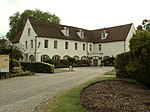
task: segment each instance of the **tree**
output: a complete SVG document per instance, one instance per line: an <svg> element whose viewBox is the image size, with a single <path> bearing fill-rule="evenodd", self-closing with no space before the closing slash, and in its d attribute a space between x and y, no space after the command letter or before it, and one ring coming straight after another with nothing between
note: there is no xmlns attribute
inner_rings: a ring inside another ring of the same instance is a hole
<svg viewBox="0 0 150 112"><path fill-rule="evenodd" d="M57 24L61 23L60 22L60 18L54 14L52 14L48 12L44 12L38 9L34 10L26 10L21 14L18 12L14 13L14 15L9 17L9 23L10 29L7 34L7 38L10 40L14 40L13 39L20 31L22 31L25 24L27 18L30 18L39 20L51 22Z"/></svg>
<svg viewBox="0 0 150 112"><path fill-rule="evenodd" d="M144 19L142 23L144 29L148 30L149 32L150 30L150 20L146 19Z"/></svg>
<svg viewBox="0 0 150 112"><path fill-rule="evenodd" d="M130 60L127 70L129 74L133 75L136 80L140 83L141 83L147 87L150 88L150 32L145 30L140 30L142 31L138 31L133 37L132 39L131 37L130 44Z"/></svg>

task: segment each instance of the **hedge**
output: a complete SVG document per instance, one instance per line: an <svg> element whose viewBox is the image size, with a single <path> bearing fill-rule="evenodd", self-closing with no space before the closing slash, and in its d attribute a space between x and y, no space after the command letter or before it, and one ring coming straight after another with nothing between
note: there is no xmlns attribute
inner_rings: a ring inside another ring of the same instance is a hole
<svg viewBox="0 0 150 112"><path fill-rule="evenodd" d="M29 71L37 73L54 73L54 70L55 66L54 65L42 62L21 62L22 69L25 71Z"/></svg>
<svg viewBox="0 0 150 112"><path fill-rule="evenodd" d="M120 78L131 78L131 74L130 76L127 72L127 69L126 69L129 63L129 52L124 53L118 54L115 60L115 62L114 66L116 70L116 76Z"/></svg>

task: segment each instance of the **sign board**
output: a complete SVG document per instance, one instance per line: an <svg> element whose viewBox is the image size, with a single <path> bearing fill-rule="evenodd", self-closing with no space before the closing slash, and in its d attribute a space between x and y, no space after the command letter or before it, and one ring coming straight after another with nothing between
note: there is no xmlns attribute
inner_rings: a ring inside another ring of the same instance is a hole
<svg viewBox="0 0 150 112"><path fill-rule="evenodd" d="M0 55L0 72L9 72L9 55Z"/></svg>

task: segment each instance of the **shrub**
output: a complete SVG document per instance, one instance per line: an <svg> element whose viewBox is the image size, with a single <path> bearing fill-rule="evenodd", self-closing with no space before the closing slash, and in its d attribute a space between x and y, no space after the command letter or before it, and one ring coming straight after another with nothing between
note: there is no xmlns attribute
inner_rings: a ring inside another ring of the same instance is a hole
<svg viewBox="0 0 150 112"><path fill-rule="evenodd" d="M55 60L51 59L45 59L47 60L43 60L43 62L51 64L54 64L55 66Z"/></svg>
<svg viewBox="0 0 150 112"><path fill-rule="evenodd" d="M53 73L54 71L55 66L54 65L43 62L21 62L22 68L24 71L29 71L39 73Z"/></svg>
<svg viewBox="0 0 150 112"><path fill-rule="evenodd" d="M129 52L125 52L127 53L118 54L115 60L115 62L114 66L116 70L116 76L120 78L131 78L131 75L128 74L126 68L129 63Z"/></svg>
<svg viewBox="0 0 150 112"><path fill-rule="evenodd" d="M144 85L149 88L150 88L150 32L143 30L145 31L138 31L136 35L133 36L133 38L131 38L130 43L130 62L128 68L128 72L131 74L133 74L135 79L140 83Z"/></svg>
<svg viewBox="0 0 150 112"><path fill-rule="evenodd" d="M102 62L104 66L114 66L114 63L115 59L112 55L112 57L106 56L105 55Z"/></svg>
<svg viewBox="0 0 150 112"><path fill-rule="evenodd" d="M20 67L21 65L19 61L15 59L12 59L12 66L15 67ZM11 66L11 59L9 59L9 63Z"/></svg>

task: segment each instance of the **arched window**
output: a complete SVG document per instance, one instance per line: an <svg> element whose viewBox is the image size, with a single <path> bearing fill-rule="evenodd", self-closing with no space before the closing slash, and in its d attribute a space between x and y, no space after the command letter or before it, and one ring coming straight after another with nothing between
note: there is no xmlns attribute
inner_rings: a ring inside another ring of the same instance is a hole
<svg viewBox="0 0 150 112"><path fill-rule="evenodd" d="M36 61L35 60L35 57L32 55L29 56L29 61L32 62Z"/></svg>
<svg viewBox="0 0 150 112"><path fill-rule="evenodd" d="M76 60L79 60L79 57L77 56L72 57Z"/></svg>
<svg viewBox="0 0 150 112"><path fill-rule="evenodd" d="M81 60L87 60L89 59L85 56L83 56L82 55Z"/></svg>
<svg viewBox="0 0 150 112"><path fill-rule="evenodd" d="M55 55L51 58L55 60L60 60L62 58L58 55Z"/></svg>
<svg viewBox="0 0 150 112"><path fill-rule="evenodd" d="M71 56L66 55L62 58L66 60Z"/></svg>
<svg viewBox="0 0 150 112"><path fill-rule="evenodd" d="M42 55L41 58L41 62L43 62L45 60L49 60L51 58L47 55Z"/></svg>

